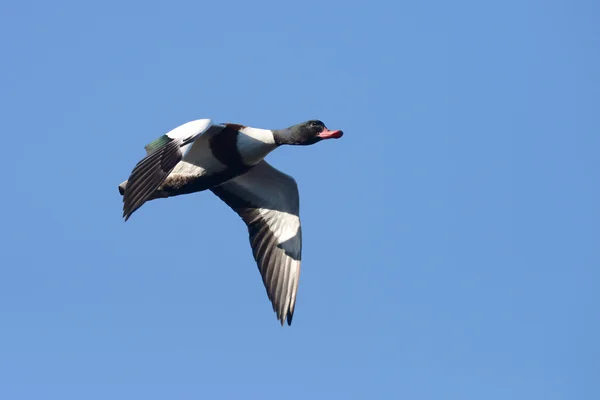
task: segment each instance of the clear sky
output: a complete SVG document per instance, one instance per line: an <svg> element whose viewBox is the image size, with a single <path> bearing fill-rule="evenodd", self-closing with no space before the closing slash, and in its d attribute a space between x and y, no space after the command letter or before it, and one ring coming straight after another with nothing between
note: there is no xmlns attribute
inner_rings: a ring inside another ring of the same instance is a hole
<svg viewBox="0 0 600 400"><path fill-rule="evenodd" d="M296 2L112 1L4 1L0 7L0 97L4 182L0 198L0 398L5 399L417 399L600 399L600 323L598 286L600 282L600 3L596 1L372 1L361 3L304 0ZM182 123L199 118L277 129L317 117L346 136L305 148L281 148L267 157L270 163L298 179L304 235L303 268L293 326L279 327L252 258L244 222L210 192L148 203L125 224L121 218L122 204L117 188L144 153L143 145Z"/></svg>

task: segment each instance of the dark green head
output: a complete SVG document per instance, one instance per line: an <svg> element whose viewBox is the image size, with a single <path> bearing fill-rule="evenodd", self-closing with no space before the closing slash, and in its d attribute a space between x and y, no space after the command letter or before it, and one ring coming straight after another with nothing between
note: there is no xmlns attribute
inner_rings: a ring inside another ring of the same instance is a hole
<svg viewBox="0 0 600 400"><path fill-rule="evenodd" d="M336 139L342 137L343 133L341 130L329 130L322 121L316 120L311 120L290 127L286 129L278 130L273 131L276 144L280 145L284 144L291 145L311 145L325 139Z"/></svg>

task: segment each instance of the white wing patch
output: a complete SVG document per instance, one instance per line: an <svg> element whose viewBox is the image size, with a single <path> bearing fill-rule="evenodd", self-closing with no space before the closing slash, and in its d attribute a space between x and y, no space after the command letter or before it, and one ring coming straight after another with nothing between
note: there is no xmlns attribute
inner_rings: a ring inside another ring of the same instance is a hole
<svg viewBox="0 0 600 400"><path fill-rule="evenodd" d="M259 211L270 229L278 239L278 243L283 243L296 236L300 227L300 220L298 216L285 212L275 212L271 210L261 208Z"/></svg>
<svg viewBox="0 0 600 400"><path fill-rule="evenodd" d="M177 139L180 138L184 139L189 136L192 136L204 132L210 128L213 124L211 119L200 119L185 123L169 131L166 135L173 139Z"/></svg>

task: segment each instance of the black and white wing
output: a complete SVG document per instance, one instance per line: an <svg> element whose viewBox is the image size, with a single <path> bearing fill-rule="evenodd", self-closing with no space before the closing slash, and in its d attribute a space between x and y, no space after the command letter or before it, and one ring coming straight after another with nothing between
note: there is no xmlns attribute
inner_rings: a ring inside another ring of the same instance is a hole
<svg viewBox="0 0 600 400"><path fill-rule="evenodd" d="M139 162L133 170L128 179L126 188L123 198L123 216L127 222L131 215L145 203L156 190L165 180L178 163L182 160L183 156L181 149L181 140L175 139L168 139L168 142L148 155Z"/></svg>
<svg viewBox="0 0 600 400"><path fill-rule="evenodd" d="M248 227L251 247L269 298L282 326L285 320L291 326L295 305L300 272L302 243L299 213L299 194L295 179L270 166L266 161L262 161L248 172L212 189L214 193L239 214Z"/></svg>
<svg viewBox="0 0 600 400"><path fill-rule="evenodd" d="M183 158L195 139L216 126L210 119L200 119L183 124L145 146L147 153L145 157L137 163L130 175L123 195L123 216L126 220L149 199Z"/></svg>

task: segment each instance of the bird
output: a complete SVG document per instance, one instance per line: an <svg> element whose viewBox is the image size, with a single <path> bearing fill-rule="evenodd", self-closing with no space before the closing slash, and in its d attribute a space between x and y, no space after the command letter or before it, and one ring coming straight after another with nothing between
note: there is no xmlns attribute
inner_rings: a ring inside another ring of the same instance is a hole
<svg viewBox="0 0 600 400"><path fill-rule="evenodd" d="M270 165L264 158L274 150L285 145L302 146L312 145L324 140L338 139L343 136L343 130L329 130L321 120L310 120L282 129L263 129L232 123L214 123L212 119L198 119L183 124L145 145L146 155L135 165L127 180L118 185L123 202L123 217L126 221L144 204L149 201L210 190L242 218L247 227L251 249L269 299L281 326L291 325L294 313L300 273L302 249L302 235L299 210L299 191L295 179Z"/></svg>

